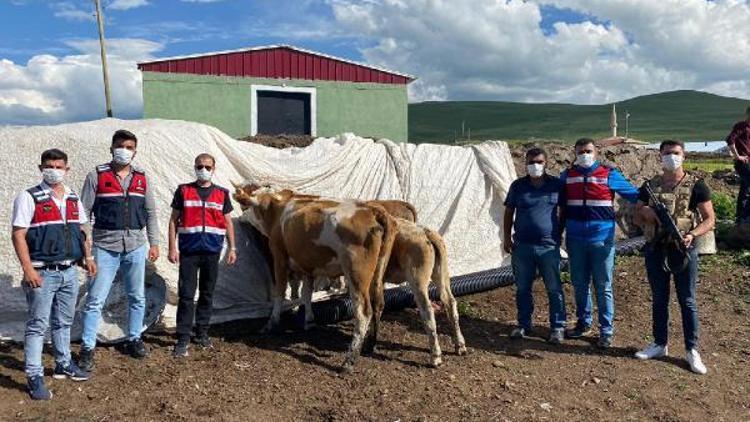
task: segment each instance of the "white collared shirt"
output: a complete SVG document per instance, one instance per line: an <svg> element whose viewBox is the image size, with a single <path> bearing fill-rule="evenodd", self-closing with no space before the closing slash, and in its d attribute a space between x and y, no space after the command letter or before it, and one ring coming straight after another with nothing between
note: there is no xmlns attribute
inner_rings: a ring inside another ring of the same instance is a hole
<svg viewBox="0 0 750 422"><path fill-rule="evenodd" d="M12 216L12 227L26 228L30 227L31 222L33 218L35 210L35 203L31 194L26 189L18 194L14 201ZM64 185L64 197L62 200L55 196L51 188L46 182L42 181L39 185L50 194L61 213L63 221L66 221L66 210L67 198L71 193L71 189L66 185ZM85 224L89 221L83 210L83 206L79 196L78 203L80 224Z"/></svg>

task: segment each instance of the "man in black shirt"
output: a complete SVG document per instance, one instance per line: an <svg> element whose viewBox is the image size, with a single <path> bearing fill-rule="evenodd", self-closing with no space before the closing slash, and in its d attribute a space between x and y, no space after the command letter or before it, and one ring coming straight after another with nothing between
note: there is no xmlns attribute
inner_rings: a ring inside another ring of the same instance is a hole
<svg viewBox="0 0 750 422"><path fill-rule="evenodd" d="M197 181L180 185L176 191L171 205L173 209L169 226L169 262L180 264L179 271L178 291L179 299L177 313L177 343L172 354L176 357L187 357L194 316L196 325L195 342L205 348L212 347L208 332L212 308L212 298L217 278L219 260L225 237L228 241L229 250L226 263L233 266L237 258L232 220L230 214L233 209L228 190L211 182L215 166L215 158L208 154L201 154L196 157L194 167ZM200 292L197 309L194 302L196 287Z"/></svg>
<svg viewBox="0 0 750 422"><path fill-rule="evenodd" d="M680 246L667 236L665 228L659 226L659 222L653 207L654 203L642 186L636 208L636 222L642 226L648 240L645 250L645 263L652 294L652 317L654 342L635 354L636 358L645 360L668 355L668 317L670 278L674 277L675 287L681 311L687 361L692 371L704 375L707 371L697 350L699 326L696 297L696 285L698 274L698 252L694 246L696 238L713 230L715 219L710 192L705 182L684 171L682 165L684 158L684 146L683 142L667 140L660 145L663 173L647 181L659 201L666 206L682 236ZM679 251L680 247L687 251L687 262Z"/></svg>

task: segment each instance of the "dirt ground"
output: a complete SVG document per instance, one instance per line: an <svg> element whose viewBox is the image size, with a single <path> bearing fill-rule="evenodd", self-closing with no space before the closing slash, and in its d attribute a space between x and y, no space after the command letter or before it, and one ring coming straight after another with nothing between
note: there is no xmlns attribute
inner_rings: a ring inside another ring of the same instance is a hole
<svg viewBox="0 0 750 422"><path fill-rule="evenodd" d="M426 339L414 309L387 314L377 350L373 357L362 357L352 375L342 375L337 371L350 340L351 326L349 321L307 333L290 328L279 337L254 334L259 322L236 322L213 328L214 350L208 351L191 350L190 358L178 361L169 356L173 340L167 335L147 335L151 356L139 362L108 347L98 349L94 379L84 383L46 379L55 396L52 402L31 402L24 391L23 352L20 344L0 344L0 420L90 420L95 421L146 420L391 420L481 420L485 421L572 420L750 421L750 267L738 265L729 254L704 259L698 297L702 322L701 350L710 373L705 377L690 373L684 361L677 303L671 307L671 357L642 363L631 357L636 349L650 341L650 302L641 257L620 258L616 270L616 338L614 348L602 353L591 345L595 338L565 342L561 347L545 344L547 300L540 282L536 283L537 310L534 315L538 336L516 342L506 338L515 316L513 287L461 298L461 325L471 353L461 358L453 353L442 312L438 320L446 363L436 370L425 366L428 358ZM572 289L566 284L569 320L573 320ZM48 368L52 364L50 355L45 357Z"/></svg>

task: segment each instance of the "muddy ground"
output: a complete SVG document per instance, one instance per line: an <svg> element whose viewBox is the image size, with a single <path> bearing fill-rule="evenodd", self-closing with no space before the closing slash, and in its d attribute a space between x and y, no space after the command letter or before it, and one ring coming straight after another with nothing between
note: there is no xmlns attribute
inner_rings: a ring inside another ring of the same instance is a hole
<svg viewBox="0 0 750 422"><path fill-rule="evenodd" d="M427 343L414 309L386 314L378 349L373 357L362 357L352 375L339 375L338 368L350 339L351 323L345 322L308 333L291 330L280 336L265 336L253 333L259 322L237 322L215 327L212 333L216 348L210 352L191 349L191 357L178 361L169 356L173 340L167 335L147 335L151 355L141 362L122 356L113 348L99 348L94 378L85 384L47 379L55 398L48 403L31 402L24 391L23 354L20 344L0 345L0 420L89 420L94 421L147 420L392 420L480 420L484 421L569 420L750 421L750 269L738 263L729 255L720 255L704 260L698 294L702 325L701 349L710 373L706 376L693 375L685 365L677 304L671 305L671 357L642 363L631 357L636 349L650 341L650 302L641 259L635 256L619 259L616 271L616 340L613 348L603 353L591 345L595 338L571 341L556 347L544 343L547 304L541 283L536 283L537 310L534 316L539 336L515 343L506 337L514 321L514 287L461 298L462 326L471 354L460 358L453 353L442 312L438 320L442 345L446 353L444 365L438 369L427 368ZM571 286L566 284L569 321L573 311ZM48 368L52 358L45 356Z"/></svg>

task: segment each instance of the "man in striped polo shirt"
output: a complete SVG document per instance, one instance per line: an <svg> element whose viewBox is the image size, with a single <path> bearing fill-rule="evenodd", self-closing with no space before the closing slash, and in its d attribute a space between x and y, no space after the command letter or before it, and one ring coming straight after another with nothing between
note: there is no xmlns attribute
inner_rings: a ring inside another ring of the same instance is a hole
<svg viewBox="0 0 750 422"><path fill-rule="evenodd" d="M576 159L572 167L563 171L560 178L564 187L564 198L561 202L565 222L567 251L569 256L570 273L575 295L577 322L575 327L566 333L569 338L579 338L589 334L592 326L592 300L590 288L592 278L597 299L599 328L600 334L597 344L599 348L607 348L612 344L614 313L614 301L612 289L612 275L614 266L615 244L614 240L615 230L614 193L635 204L638 197L638 190L615 169L601 164L596 158L597 151L592 139L584 138L578 140L575 145Z"/></svg>
<svg viewBox="0 0 750 422"><path fill-rule="evenodd" d="M203 153L196 157L194 165L196 181L178 186L171 205L173 209L169 225L169 251L168 258L170 262L179 264L177 323L177 341L172 355L178 358L187 356L194 319L196 324L194 342L205 349L212 346L208 333L212 310L212 298L217 279L220 256L226 238L228 242L227 265L234 265L237 259L233 226L230 214L233 209L228 190L211 182L215 169L215 158L209 154ZM200 289L197 310L194 301L196 289Z"/></svg>

